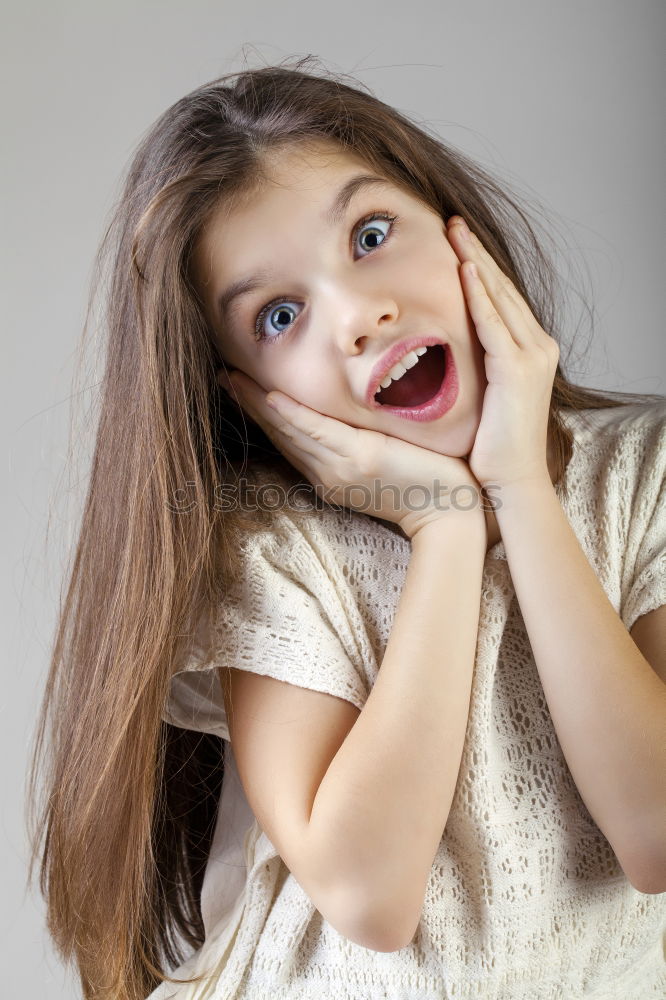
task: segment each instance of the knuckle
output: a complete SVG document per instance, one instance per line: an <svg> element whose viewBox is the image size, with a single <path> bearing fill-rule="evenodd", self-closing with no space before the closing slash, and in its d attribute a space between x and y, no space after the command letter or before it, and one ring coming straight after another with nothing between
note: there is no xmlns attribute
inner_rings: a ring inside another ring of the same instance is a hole
<svg viewBox="0 0 666 1000"><path fill-rule="evenodd" d="M336 487L349 481L350 473L350 464L348 460L344 455L338 454L334 454L328 458L323 471L327 476L330 483Z"/></svg>
<svg viewBox="0 0 666 1000"><path fill-rule="evenodd" d="M364 435L359 437L357 455L357 464L359 472L363 477L370 478L377 475L382 465L382 457L385 439L382 434L377 441L377 434L370 437Z"/></svg>
<svg viewBox="0 0 666 1000"><path fill-rule="evenodd" d="M293 441L295 436L294 432L290 425L285 423L285 424L277 428L276 427L277 432L290 441Z"/></svg>
<svg viewBox="0 0 666 1000"><path fill-rule="evenodd" d="M483 322L489 325L502 326L503 322L500 316L497 311L493 308L487 309L483 318Z"/></svg>
<svg viewBox="0 0 666 1000"><path fill-rule="evenodd" d="M553 338L546 334L546 338L541 345L542 347L543 355L546 359L549 365L557 364L559 359L560 351L559 345Z"/></svg>
<svg viewBox="0 0 666 1000"><path fill-rule="evenodd" d="M540 372L546 372L550 370L551 364L551 360L547 352L541 349L534 354L534 363Z"/></svg>
<svg viewBox="0 0 666 1000"><path fill-rule="evenodd" d="M290 423L295 433L306 436L314 440L321 441L325 436L325 428L321 421L314 419L311 414L304 414L299 412L290 415Z"/></svg>
<svg viewBox="0 0 666 1000"><path fill-rule="evenodd" d="M376 475L380 463L375 452L366 446L363 446L358 453L357 462L358 470L362 477L366 478L370 478Z"/></svg>

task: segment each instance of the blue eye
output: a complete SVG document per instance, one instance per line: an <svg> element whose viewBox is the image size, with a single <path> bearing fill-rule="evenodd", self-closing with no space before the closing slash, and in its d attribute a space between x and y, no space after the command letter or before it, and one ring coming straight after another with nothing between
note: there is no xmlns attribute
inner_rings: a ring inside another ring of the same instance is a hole
<svg viewBox="0 0 666 1000"><path fill-rule="evenodd" d="M288 315L294 313L294 303L284 299L275 299L265 305L258 314L255 321L255 333L258 340L276 341L293 325ZM381 237L380 242L365 248L372 252L388 240L390 233L397 227L397 216L392 216L387 212L374 212L360 220L353 228L352 235L355 240L357 233L367 231L373 240ZM272 326L273 322L288 324L282 329L277 329L273 325L274 335L266 335L264 328L264 321L267 316ZM367 223L378 219L382 219L390 224L387 233L375 225L371 226ZM275 321L273 317L281 317Z"/></svg>

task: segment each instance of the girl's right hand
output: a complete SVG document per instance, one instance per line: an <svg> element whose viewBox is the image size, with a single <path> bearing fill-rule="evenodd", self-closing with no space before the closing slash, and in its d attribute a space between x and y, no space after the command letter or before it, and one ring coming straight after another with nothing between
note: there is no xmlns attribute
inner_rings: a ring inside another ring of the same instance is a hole
<svg viewBox="0 0 666 1000"><path fill-rule="evenodd" d="M223 375L218 374L218 381L263 431L285 458L309 480L318 495L328 502L396 523L411 540L426 525L438 520L468 524L470 531L477 531L487 538L487 521L481 489L466 460L443 455L374 430L357 428L312 409L281 392L273 391L268 394L249 376L236 369L228 390ZM268 400L274 400L277 405L273 409Z"/></svg>

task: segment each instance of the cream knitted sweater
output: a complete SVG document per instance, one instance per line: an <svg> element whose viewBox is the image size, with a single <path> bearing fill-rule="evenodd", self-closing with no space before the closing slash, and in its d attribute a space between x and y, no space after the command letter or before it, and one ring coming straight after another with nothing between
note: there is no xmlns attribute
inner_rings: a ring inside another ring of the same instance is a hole
<svg viewBox="0 0 666 1000"><path fill-rule="evenodd" d="M149 1000L426 1000L646 1000L666 997L666 894L644 895L632 887L580 796L558 742L513 587L502 541L486 552L478 638L468 723L455 795L428 882L419 928L410 945L394 953L374 952L347 940L323 919L256 822L243 792L229 742L221 803L202 894L206 943L173 974L211 973L204 987L161 984ZM223 607L215 607L202 621L174 678L164 718L177 726L229 736L216 668L227 664L347 699L361 710L379 671L410 557L410 541L380 520L325 508L298 525L285 508L275 516L275 527L247 540L245 572ZM614 608L628 630L640 615L666 603L666 514L663 487L666 458L666 403L563 413L574 434L574 452L557 493L569 521Z"/></svg>

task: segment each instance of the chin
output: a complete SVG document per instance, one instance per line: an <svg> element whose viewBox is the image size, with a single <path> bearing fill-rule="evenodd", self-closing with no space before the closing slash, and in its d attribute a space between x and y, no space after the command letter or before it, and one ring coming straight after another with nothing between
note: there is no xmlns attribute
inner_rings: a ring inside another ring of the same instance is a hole
<svg viewBox="0 0 666 1000"><path fill-rule="evenodd" d="M450 458L465 458L471 451L474 443L476 426L472 434L464 428L444 429L437 427L435 423L428 425L411 424L402 432L393 430L383 432L406 442Z"/></svg>
<svg viewBox="0 0 666 1000"><path fill-rule="evenodd" d="M454 441L453 437L448 441L434 444L429 446L431 450L448 457L466 459L470 453L472 449L474 441L474 437L470 438L462 438L457 434Z"/></svg>

